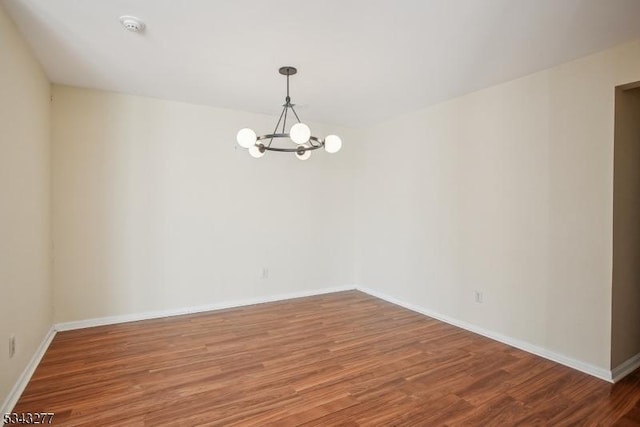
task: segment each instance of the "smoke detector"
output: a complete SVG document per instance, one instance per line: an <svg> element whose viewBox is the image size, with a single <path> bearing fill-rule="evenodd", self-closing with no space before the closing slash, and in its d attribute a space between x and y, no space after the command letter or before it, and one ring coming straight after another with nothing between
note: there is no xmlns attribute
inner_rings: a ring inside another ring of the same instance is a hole
<svg viewBox="0 0 640 427"><path fill-rule="evenodd" d="M141 32L145 29L145 25L139 18L125 15L120 17L120 21L124 27L128 30L132 32Z"/></svg>

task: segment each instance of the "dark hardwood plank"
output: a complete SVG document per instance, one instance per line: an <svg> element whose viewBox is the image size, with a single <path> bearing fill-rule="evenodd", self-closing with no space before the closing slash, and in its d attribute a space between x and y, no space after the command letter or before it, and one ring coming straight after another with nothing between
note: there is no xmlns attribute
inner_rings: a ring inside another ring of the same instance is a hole
<svg viewBox="0 0 640 427"><path fill-rule="evenodd" d="M636 372L615 385L355 291L351 291L214 312L106 326L58 333L14 410L18 412L55 412L54 424L69 426L151 425L176 426L331 426L412 426L599 425L640 426L640 372Z"/></svg>

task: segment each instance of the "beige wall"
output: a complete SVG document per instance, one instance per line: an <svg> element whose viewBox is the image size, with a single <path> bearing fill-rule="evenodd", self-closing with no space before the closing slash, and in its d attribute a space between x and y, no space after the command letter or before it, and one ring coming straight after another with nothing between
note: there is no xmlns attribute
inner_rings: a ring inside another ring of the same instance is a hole
<svg viewBox="0 0 640 427"><path fill-rule="evenodd" d="M615 122L613 247L612 335L611 367L615 368L627 360L640 354L640 88L625 90L618 88L616 91Z"/></svg>
<svg viewBox="0 0 640 427"><path fill-rule="evenodd" d="M360 284L390 296L604 370L610 368L611 312L614 86L640 79L640 42L635 42L396 118L367 129L363 137L367 149L358 152L356 178L356 281ZM474 290L483 291L484 303L474 303Z"/></svg>
<svg viewBox="0 0 640 427"><path fill-rule="evenodd" d="M50 84L33 55L0 5L0 300L2 304L0 311L0 402L4 400L26 367L52 323L52 292L50 284L50 235L49 218L50 183L49 152ZM8 357L9 334L16 334L16 354L12 359Z"/></svg>
<svg viewBox="0 0 640 427"><path fill-rule="evenodd" d="M295 156L270 152L261 159L254 159L234 142L237 130L245 126L268 131L275 123L273 117L154 99L54 85L53 120L53 204L55 319L60 322L203 305L346 285L353 281L353 205L352 144L348 142L338 156L316 151L308 161L298 161ZM311 124L319 136L335 131L350 140L344 130ZM260 278L261 267L269 267L269 279Z"/></svg>

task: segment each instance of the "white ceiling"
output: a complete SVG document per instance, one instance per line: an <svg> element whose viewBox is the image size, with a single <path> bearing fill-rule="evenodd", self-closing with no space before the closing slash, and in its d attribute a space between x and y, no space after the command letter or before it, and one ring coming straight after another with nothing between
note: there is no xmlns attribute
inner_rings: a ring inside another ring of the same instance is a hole
<svg viewBox="0 0 640 427"><path fill-rule="evenodd" d="M292 101L300 105L301 119L356 126L371 123L524 75L640 37L640 0L219 0L0 0L26 37L53 82L277 115L285 94L285 79L277 73L281 65L295 65L300 71L291 81ZM120 15L135 15L148 25L143 35L126 31L119 23Z"/></svg>

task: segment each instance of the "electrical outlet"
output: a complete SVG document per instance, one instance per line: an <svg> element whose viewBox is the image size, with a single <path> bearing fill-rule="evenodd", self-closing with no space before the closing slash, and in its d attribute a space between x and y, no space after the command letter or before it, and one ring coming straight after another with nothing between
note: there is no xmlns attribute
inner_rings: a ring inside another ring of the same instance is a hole
<svg viewBox="0 0 640 427"><path fill-rule="evenodd" d="M474 291L475 302L478 303L483 303L483 293L480 291L476 291L478 290Z"/></svg>
<svg viewBox="0 0 640 427"><path fill-rule="evenodd" d="M15 354L16 347L15 344L15 334L14 336L13 334L9 336L9 358L12 358Z"/></svg>
<svg viewBox="0 0 640 427"><path fill-rule="evenodd" d="M266 267L262 267L261 272L261 278L264 279L268 279L269 275L269 269Z"/></svg>

